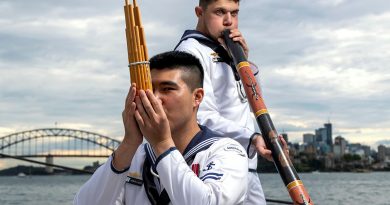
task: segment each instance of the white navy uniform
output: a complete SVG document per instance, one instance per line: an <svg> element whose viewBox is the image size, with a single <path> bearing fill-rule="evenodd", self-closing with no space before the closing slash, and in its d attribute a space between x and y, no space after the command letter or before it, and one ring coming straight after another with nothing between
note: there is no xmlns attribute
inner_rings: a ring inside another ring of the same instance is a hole
<svg viewBox="0 0 390 205"><path fill-rule="evenodd" d="M204 86L205 95L197 113L198 122L223 135L236 140L246 148L249 159L249 170L252 172L247 176L249 177L248 186L248 195L245 204L266 204L264 195L260 181L256 172L257 164L257 155L255 147L251 144L252 136L258 131L253 113L246 98L243 86L240 81L238 75L231 67L232 62L225 49L218 43L205 36L199 32L194 30L186 30L175 50L185 51L194 55L199 59L204 69ZM259 79L258 70L254 71L258 83Z"/></svg>
<svg viewBox="0 0 390 205"><path fill-rule="evenodd" d="M129 169L122 171L117 171L112 165L112 157L96 171L93 175L80 189L74 199L74 204L113 205L125 204L128 205L171 204L184 205L221 204L243 204L245 199L247 188L247 174L248 164L246 159L247 157L245 150L239 143L231 139L221 137L205 127L201 126L201 131L196 134L187 147L182 155L177 149L173 147L156 158L156 157L149 143L143 143L137 150L134 156Z"/></svg>

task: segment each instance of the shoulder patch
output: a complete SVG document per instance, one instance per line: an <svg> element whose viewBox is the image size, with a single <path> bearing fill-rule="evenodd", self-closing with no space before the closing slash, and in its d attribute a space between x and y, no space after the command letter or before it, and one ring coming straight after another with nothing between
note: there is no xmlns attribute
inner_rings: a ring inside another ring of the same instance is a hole
<svg viewBox="0 0 390 205"><path fill-rule="evenodd" d="M143 184L143 180L141 178L141 174L137 172L130 172L127 177L126 182L132 184L139 186L142 186Z"/></svg>
<svg viewBox="0 0 390 205"><path fill-rule="evenodd" d="M241 150L243 149L239 147L240 145L233 144L229 144L223 149L226 151L231 152L235 152L244 157L245 157L245 154L243 150Z"/></svg>
<svg viewBox="0 0 390 205"><path fill-rule="evenodd" d="M126 182L132 184L139 186L142 186L143 184L143 180L136 178L133 177L127 176Z"/></svg>

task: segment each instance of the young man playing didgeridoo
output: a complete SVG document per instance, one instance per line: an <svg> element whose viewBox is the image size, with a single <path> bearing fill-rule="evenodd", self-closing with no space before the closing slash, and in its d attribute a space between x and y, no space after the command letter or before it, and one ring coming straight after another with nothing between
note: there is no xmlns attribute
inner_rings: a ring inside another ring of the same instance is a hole
<svg viewBox="0 0 390 205"><path fill-rule="evenodd" d="M248 190L247 196L245 204L255 205L266 204L264 195L261 184L256 171L257 167L257 158L256 151L263 157L271 161L272 160L271 151L266 147L265 143L260 134L256 132L255 126L257 126L249 104L245 95L244 89L237 72L234 64L223 45L222 33L225 29L229 29L231 38L242 46L246 55L248 56L248 47L244 38L238 28L239 0L199 0L199 4L195 9L195 13L197 17L197 25L195 30L186 30L175 49L190 53L199 58L202 65L205 71L204 84L205 95L198 112L198 120L200 124L207 126L224 136L229 137L238 141L246 148L249 159ZM259 79L258 70L254 69L255 76ZM286 142L281 138L284 148L287 150Z"/></svg>

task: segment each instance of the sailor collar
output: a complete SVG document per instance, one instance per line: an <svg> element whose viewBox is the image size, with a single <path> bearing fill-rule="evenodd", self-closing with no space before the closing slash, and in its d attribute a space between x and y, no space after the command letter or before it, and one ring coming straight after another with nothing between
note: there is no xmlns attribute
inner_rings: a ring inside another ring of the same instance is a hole
<svg viewBox="0 0 390 205"><path fill-rule="evenodd" d="M193 161L193 160L196 154L200 152L201 151L208 149L213 143L221 138L221 136L207 128L207 127L200 125L199 126L201 130L194 136L194 137L187 146L184 151L183 156L188 165L189 164ZM146 143L145 145L146 157L149 162L153 165L154 171L155 171L156 156L150 144Z"/></svg>
<svg viewBox="0 0 390 205"><path fill-rule="evenodd" d="M237 71L232 58L231 57L224 47L218 42L204 35L200 32L196 30L186 30L180 40L178 44L176 45L174 50L176 50L179 45L184 41L190 38L197 40L200 43L208 47L213 50L213 53L209 53L210 57L214 63L221 62L228 64L232 70L236 81L240 81L240 77Z"/></svg>

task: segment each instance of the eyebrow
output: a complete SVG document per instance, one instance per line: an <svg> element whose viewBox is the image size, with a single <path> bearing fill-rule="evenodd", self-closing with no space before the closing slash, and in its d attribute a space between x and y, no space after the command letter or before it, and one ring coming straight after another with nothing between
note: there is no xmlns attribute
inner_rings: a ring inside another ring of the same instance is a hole
<svg viewBox="0 0 390 205"><path fill-rule="evenodd" d="M159 82L158 85L162 85L173 86L178 86L178 84L172 81L161 81L163 82Z"/></svg>
<svg viewBox="0 0 390 205"><path fill-rule="evenodd" d="M239 9L235 9L231 11L230 11L227 9L223 7L216 7L214 10L214 11L221 10L224 12L229 12L227 11L232 12L239 12Z"/></svg>

